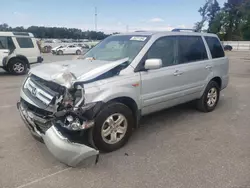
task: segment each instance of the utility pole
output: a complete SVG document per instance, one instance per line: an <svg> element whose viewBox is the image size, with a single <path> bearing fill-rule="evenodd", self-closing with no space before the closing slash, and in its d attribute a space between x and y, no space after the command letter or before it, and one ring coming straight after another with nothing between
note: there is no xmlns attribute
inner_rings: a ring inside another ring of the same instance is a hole
<svg viewBox="0 0 250 188"><path fill-rule="evenodd" d="M97 33L97 7L95 7L95 30Z"/></svg>

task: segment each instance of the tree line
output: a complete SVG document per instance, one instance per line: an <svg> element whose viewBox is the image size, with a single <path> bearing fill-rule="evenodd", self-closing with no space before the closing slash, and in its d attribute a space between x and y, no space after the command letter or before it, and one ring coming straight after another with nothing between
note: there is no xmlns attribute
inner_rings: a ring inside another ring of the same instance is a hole
<svg viewBox="0 0 250 188"><path fill-rule="evenodd" d="M208 27L206 31L210 33L214 33L218 35L221 40L229 41L236 40L250 40L250 0L228 0L228 2L224 3L223 7L220 7L217 0L206 0L204 6L200 7L199 12L201 16L201 20L195 24L195 28L198 32L204 30L206 23Z"/></svg>
<svg viewBox="0 0 250 188"><path fill-rule="evenodd" d="M47 38L66 39L84 39L97 40L101 40L107 37L108 35L102 32L90 31L83 31L80 29L73 28L57 27L51 27L35 26L31 26L27 28L21 27L23 26L17 27L10 27L8 24L4 23L5 24L0 24L0 31L7 31L24 32L28 32L33 33L36 38Z"/></svg>

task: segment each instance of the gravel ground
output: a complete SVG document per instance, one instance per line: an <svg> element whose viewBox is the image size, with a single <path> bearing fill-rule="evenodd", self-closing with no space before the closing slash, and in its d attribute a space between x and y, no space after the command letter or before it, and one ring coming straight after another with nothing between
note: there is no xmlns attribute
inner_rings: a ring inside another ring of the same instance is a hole
<svg viewBox="0 0 250 188"><path fill-rule="evenodd" d="M77 188L81 187L92 188L150 188L154 187L188 188L250 188L250 147L248 143L250 139L250 102L249 98L250 88L250 52L231 52L227 54L230 58L230 84L221 94L221 99L215 111L207 114L198 112L189 105L183 105L150 115L142 119L140 128L136 130L126 146L115 152L101 155L98 165L85 168L70 168L62 164L52 157L44 145L34 140L20 118L16 106L19 96L20 87L24 77L8 75L4 72L0 72L0 92L2 96L0 100L0 117L2 121L0 128L0 188ZM48 54L44 56L46 62L71 59L76 56L53 56Z"/></svg>

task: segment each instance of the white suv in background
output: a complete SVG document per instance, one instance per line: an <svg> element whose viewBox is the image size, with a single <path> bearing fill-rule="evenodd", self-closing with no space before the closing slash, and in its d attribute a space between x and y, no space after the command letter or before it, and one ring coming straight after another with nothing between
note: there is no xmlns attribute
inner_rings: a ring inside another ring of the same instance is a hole
<svg viewBox="0 0 250 188"><path fill-rule="evenodd" d="M69 45L67 46L61 47L56 49L56 53L57 55L72 54L80 55L82 52L82 51L81 47L74 45Z"/></svg>
<svg viewBox="0 0 250 188"><path fill-rule="evenodd" d="M29 68L30 68L30 64L39 63L43 61L39 47L36 40L33 35L34 34L29 33L19 32L0 32L0 67L4 69L4 70L13 74L19 75L26 74Z"/></svg>

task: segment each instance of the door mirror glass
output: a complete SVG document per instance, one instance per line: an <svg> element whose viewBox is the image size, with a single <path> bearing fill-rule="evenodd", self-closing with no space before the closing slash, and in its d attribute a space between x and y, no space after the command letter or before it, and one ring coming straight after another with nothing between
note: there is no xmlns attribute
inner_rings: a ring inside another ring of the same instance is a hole
<svg viewBox="0 0 250 188"><path fill-rule="evenodd" d="M149 70L158 69L162 67L162 60L160 59L148 59L145 61L145 66L143 67L147 70Z"/></svg>

